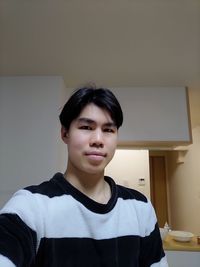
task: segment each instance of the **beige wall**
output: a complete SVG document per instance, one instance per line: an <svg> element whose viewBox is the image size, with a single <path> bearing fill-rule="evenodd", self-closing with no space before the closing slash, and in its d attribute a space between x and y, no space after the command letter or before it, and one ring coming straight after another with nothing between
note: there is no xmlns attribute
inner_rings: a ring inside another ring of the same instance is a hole
<svg viewBox="0 0 200 267"><path fill-rule="evenodd" d="M169 192L170 205L171 215L171 225L173 229L192 231L194 233L200 235L200 125L192 130L193 138L193 144L188 147L188 151L182 154L180 163L179 152L170 152L168 158L168 170Z"/></svg>
<svg viewBox="0 0 200 267"><path fill-rule="evenodd" d="M168 179L169 193L171 216L171 220L172 228L177 229L192 231L193 233L200 234L200 88L194 87L189 89L190 104L192 103L191 113L192 129L193 144L189 145L186 152L179 153L177 152L169 152L167 160L168 164Z"/></svg>

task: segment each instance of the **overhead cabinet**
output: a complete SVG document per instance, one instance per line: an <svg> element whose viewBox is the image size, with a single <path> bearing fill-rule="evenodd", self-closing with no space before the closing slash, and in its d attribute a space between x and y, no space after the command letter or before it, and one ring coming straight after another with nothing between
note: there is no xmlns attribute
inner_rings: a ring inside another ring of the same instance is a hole
<svg viewBox="0 0 200 267"><path fill-rule="evenodd" d="M187 145L192 142L191 133L189 109L188 90L184 87L135 87L131 88L115 88L111 89L117 97L122 107L124 114L124 122L119 131L119 146L168 146Z"/></svg>

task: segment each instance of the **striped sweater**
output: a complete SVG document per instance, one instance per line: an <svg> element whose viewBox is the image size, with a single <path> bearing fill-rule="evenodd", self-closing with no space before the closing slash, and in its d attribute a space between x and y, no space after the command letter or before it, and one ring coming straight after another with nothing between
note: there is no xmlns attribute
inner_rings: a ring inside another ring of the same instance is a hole
<svg viewBox="0 0 200 267"><path fill-rule="evenodd" d="M56 173L53 178L39 185L27 187L16 192L0 212L0 266L7 267L79 267L164 267L168 266L163 249L158 226L154 210L149 200L143 195L135 190L118 185L109 177L105 177L111 188L112 196L107 204L100 204L91 199L79 191L64 179L63 173Z"/></svg>

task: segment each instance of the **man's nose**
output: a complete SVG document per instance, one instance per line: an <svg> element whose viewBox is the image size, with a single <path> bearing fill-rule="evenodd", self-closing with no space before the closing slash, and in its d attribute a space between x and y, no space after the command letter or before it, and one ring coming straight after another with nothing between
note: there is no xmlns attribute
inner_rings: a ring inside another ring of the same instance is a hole
<svg viewBox="0 0 200 267"><path fill-rule="evenodd" d="M103 147L104 145L103 136L103 132L101 130L97 129L93 131L91 137L90 142L90 146L92 146Z"/></svg>

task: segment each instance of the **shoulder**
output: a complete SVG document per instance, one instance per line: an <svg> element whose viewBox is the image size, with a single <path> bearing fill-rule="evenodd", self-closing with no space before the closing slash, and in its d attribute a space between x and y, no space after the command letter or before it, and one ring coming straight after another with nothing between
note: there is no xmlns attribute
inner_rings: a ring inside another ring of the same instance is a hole
<svg viewBox="0 0 200 267"><path fill-rule="evenodd" d="M117 185L118 191L118 199L120 199L124 202L122 203L126 203L130 205L134 208L137 213L138 216L142 218L146 217L147 218L152 217L154 221L156 218L155 211L149 198L148 199L145 195L138 191L134 189L125 187L120 185Z"/></svg>
<svg viewBox="0 0 200 267"><path fill-rule="evenodd" d="M50 197L50 198L52 197L59 196L63 194L63 190L62 189L59 185L60 181L61 181L65 178L63 178L63 174L59 173L57 173L49 180L45 181L38 185L32 185L25 188L23 189L33 194L38 194Z"/></svg>
<svg viewBox="0 0 200 267"><path fill-rule="evenodd" d="M129 215L126 216L131 216L130 213L131 214L140 226L141 232L141 236L149 235L154 229L157 221L155 211L150 200L145 195L138 191L134 189L126 187L121 185L115 184L114 180L109 177L106 179L110 179L110 183L113 183L112 187L116 188L117 194L117 205L127 214Z"/></svg>
<svg viewBox="0 0 200 267"><path fill-rule="evenodd" d="M115 183L115 182L112 177L106 176L105 175L105 180L110 184L111 188L112 191L116 191L117 195L117 197L126 200L132 200L141 201L147 203L148 201L147 197L140 192L134 189L123 186Z"/></svg>
<svg viewBox="0 0 200 267"><path fill-rule="evenodd" d="M33 229L36 229L36 224L41 220L43 216L46 212L46 208L49 202L50 198L63 194L61 189L53 181L57 179L57 176L61 177L61 174L56 174L53 178L38 185L33 185L17 191L13 195L0 211L0 214L15 214L19 216L27 225Z"/></svg>
<svg viewBox="0 0 200 267"><path fill-rule="evenodd" d="M154 221L156 218L155 211L149 198L147 197L142 193L134 189L125 187L120 185L117 185L118 191L118 198L124 200L124 202L129 202L131 206L134 206L134 208L137 212L138 215L140 215L140 217L152 217Z"/></svg>
<svg viewBox="0 0 200 267"><path fill-rule="evenodd" d="M155 228L157 223L157 219L155 211L150 200L145 196L143 194L136 190L120 186L119 185L119 190L123 191L118 195L121 195L124 201L123 202L123 208L126 208L127 204L130 209L128 210L131 211L135 218L137 218L137 222L139 226L140 232L140 236L145 237L145 236L149 236L154 233Z"/></svg>
<svg viewBox="0 0 200 267"><path fill-rule="evenodd" d="M147 197L145 195L138 191L134 189L125 187L121 185L117 185L118 191L118 196L121 198L126 199L130 199L138 201L141 201L147 203L148 201Z"/></svg>

